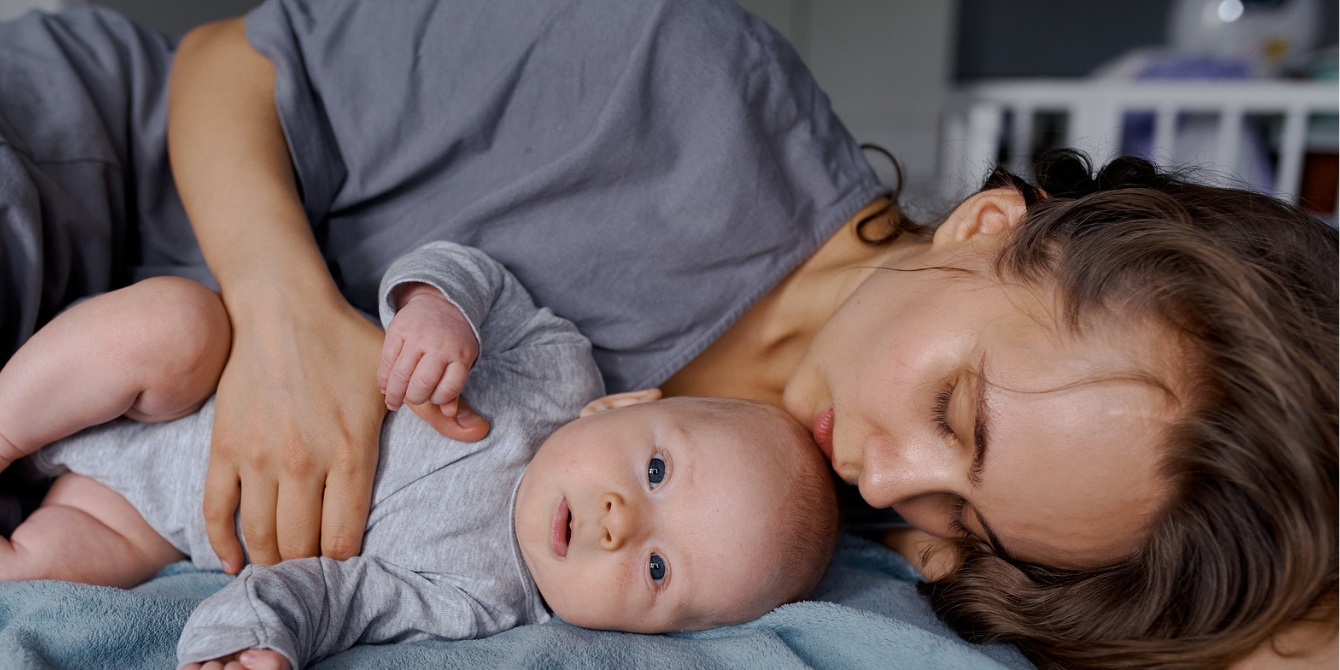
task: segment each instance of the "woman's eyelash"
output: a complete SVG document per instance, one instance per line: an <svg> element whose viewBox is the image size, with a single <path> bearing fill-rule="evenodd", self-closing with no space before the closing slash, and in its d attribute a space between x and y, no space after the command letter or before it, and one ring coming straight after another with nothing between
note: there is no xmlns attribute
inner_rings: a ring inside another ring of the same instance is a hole
<svg viewBox="0 0 1340 670"><path fill-rule="evenodd" d="M950 437L954 435L953 429L949 424L947 417L948 408L955 386L952 382L948 382L941 391L937 394L932 417L934 426L939 434L944 437Z"/></svg>
<svg viewBox="0 0 1340 670"><path fill-rule="evenodd" d="M962 522L964 510L966 505L966 500L962 498L958 498L951 508L950 520L949 525L951 531L963 537L972 537L972 533L964 526Z"/></svg>

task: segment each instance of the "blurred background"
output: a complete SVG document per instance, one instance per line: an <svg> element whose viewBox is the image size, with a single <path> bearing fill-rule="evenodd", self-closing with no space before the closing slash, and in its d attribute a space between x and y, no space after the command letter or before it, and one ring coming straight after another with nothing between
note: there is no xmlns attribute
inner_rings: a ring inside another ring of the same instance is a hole
<svg viewBox="0 0 1340 670"><path fill-rule="evenodd" d="M836 111L859 141L879 144L896 155L906 171L905 200L916 215L931 216L977 186L988 169L999 162L1026 173L1032 156L1063 145L1081 149L1100 162L1120 153L1136 153L1166 165L1197 166L1209 181L1240 184L1301 202L1335 223L1337 171L1337 1L1325 0L737 0L789 38L829 96ZM0 0L0 20L34 8L49 10L90 1L125 12L156 30L177 36L202 22L245 13L257 0ZM870 160L890 182L894 175L886 159L871 153Z"/></svg>

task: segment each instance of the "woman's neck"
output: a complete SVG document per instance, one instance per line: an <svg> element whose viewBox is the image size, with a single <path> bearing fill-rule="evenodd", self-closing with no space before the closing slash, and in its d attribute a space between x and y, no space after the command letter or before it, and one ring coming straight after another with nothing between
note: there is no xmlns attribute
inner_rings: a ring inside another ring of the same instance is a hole
<svg viewBox="0 0 1340 670"><path fill-rule="evenodd" d="M879 248L863 243L856 233L856 222L884 207L881 199L873 202L854 216L805 261L766 294L717 340L662 385L665 395L709 395L748 398L780 406L784 388L818 330L875 268L917 241L909 237Z"/></svg>

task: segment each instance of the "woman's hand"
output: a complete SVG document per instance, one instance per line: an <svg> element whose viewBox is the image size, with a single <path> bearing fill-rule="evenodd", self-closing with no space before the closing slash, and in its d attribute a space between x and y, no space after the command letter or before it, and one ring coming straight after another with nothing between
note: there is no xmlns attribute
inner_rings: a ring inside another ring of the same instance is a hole
<svg viewBox="0 0 1340 670"><path fill-rule="evenodd" d="M267 564L319 553L341 560L358 554L368 513L378 454L378 440L385 407L376 386L376 361L383 341L380 329L340 300L335 306L297 303L276 296L235 307L233 348L218 387L205 498L206 523L211 543L231 574L242 568L242 550L235 536L234 513L240 507L242 528L252 562Z"/></svg>
<svg viewBox="0 0 1340 670"><path fill-rule="evenodd" d="M278 652L268 649L250 649L203 663L194 663L185 665L182 670L289 670L290 666L287 660Z"/></svg>

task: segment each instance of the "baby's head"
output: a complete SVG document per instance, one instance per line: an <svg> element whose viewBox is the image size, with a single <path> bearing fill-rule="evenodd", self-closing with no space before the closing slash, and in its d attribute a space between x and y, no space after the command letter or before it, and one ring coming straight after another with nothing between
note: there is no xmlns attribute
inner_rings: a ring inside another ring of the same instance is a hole
<svg viewBox="0 0 1340 670"><path fill-rule="evenodd" d="M524 476L516 498L515 528L524 559L548 605L563 619L583 627L651 633L700 629L746 622L784 603L804 598L820 580L835 547L838 522L837 500L826 461L803 427L781 410L750 401L714 398L677 398L647 402L660 394L626 394L593 403L582 417L555 432L540 448Z"/></svg>

